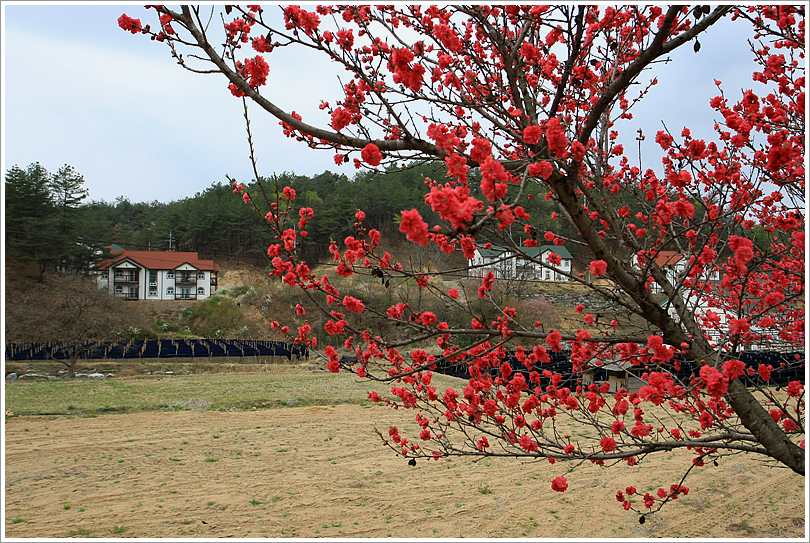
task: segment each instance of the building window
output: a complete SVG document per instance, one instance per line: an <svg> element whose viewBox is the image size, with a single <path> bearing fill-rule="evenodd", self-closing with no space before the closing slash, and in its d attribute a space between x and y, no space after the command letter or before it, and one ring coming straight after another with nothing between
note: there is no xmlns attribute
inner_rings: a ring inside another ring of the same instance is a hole
<svg viewBox="0 0 810 543"><path fill-rule="evenodd" d="M168 295L173 295L174 293L174 287L170 287L172 286L168 287L167 286L166 293Z"/></svg>
<svg viewBox="0 0 810 543"><path fill-rule="evenodd" d="M151 287L149 291L149 296L152 297L157 297L158 293L156 288L152 289Z"/></svg>
<svg viewBox="0 0 810 543"><path fill-rule="evenodd" d="M115 293L118 294L122 294L123 292L123 287L119 285L115 287Z"/></svg>
<svg viewBox="0 0 810 543"><path fill-rule="evenodd" d="M157 284L157 272L155 271L149 271L149 283L152 284Z"/></svg>
<svg viewBox="0 0 810 543"><path fill-rule="evenodd" d="M197 294L200 295L205 295L205 291L204 287L198 287L197 290Z"/></svg>
<svg viewBox="0 0 810 543"><path fill-rule="evenodd" d="M166 275L167 279L173 279L174 277L174 272L170 270L171 271L168 271Z"/></svg>
<svg viewBox="0 0 810 543"><path fill-rule="evenodd" d="M198 279L205 279L205 272L201 271L198 271L197 276Z"/></svg>
<svg viewBox="0 0 810 543"><path fill-rule="evenodd" d="M107 272L103 272L100 274L100 278L103 280L108 280L108 274Z"/></svg>

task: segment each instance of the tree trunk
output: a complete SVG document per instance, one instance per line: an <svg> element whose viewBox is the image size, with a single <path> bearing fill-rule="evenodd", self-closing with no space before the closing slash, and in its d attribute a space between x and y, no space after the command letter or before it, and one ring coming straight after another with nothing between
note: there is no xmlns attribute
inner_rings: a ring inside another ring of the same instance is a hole
<svg viewBox="0 0 810 543"><path fill-rule="evenodd" d="M769 455L802 476L805 476L805 451L789 439L787 435L771 417L768 413L739 379L735 379L729 383L727 399L744 425L756 438L761 445L767 450Z"/></svg>

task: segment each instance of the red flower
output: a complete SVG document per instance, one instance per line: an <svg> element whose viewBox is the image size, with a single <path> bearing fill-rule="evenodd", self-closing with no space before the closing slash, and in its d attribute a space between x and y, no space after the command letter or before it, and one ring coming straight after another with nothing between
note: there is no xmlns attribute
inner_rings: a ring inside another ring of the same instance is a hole
<svg viewBox="0 0 810 543"><path fill-rule="evenodd" d="M616 444L615 440L611 437L605 437L601 439L600 444L601 447L604 452L610 452L616 449Z"/></svg>
<svg viewBox="0 0 810 543"><path fill-rule="evenodd" d="M740 335L745 333L750 330L750 325L745 318L740 319L732 318L729 321L729 333L733 335Z"/></svg>
<svg viewBox="0 0 810 543"><path fill-rule="evenodd" d="M488 201L492 202L501 198L506 195L508 188L506 184L498 181L507 181L507 174L502 164L490 156L485 160L481 166L481 172L482 176L481 185L481 190Z"/></svg>
<svg viewBox="0 0 810 543"><path fill-rule="evenodd" d="M450 288L448 292L448 296L453 299L457 299L459 296L459 291L455 288Z"/></svg>
<svg viewBox="0 0 810 543"><path fill-rule="evenodd" d="M548 142L549 151L555 154L556 158L563 158L567 152L569 142L561 125L559 119L555 118L549 119L546 129L546 138Z"/></svg>
<svg viewBox="0 0 810 543"><path fill-rule="evenodd" d="M550 346L554 352L560 352L562 348L561 343L561 335L559 331L553 331L547 335L546 340L546 344Z"/></svg>
<svg viewBox="0 0 810 543"><path fill-rule="evenodd" d="M301 9L299 6L290 6L283 9L284 13L284 17L287 29L290 30L296 27L300 27L307 35L311 35L318 27L320 23L320 19L317 13L311 13Z"/></svg>
<svg viewBox="0 0 810 543"><path fill-rule="evenodd" d="M564 492L568 487L567 478L560 476L555 478L552 482L552 489L558 492Z"/></svg>
<svg viewBox="0 0 810 543"><path fill-rule="evenodd" d="M736 236L736 235L729 236L729 247L735 252L734 259L740 266L743 266L749 262L754 256L753 247L753 242L749 239Z"/></svg>
<svg viewBox="0 0 810 543"><path fill-rule="evenodd" d="M766 295L764 299L765 303L772 306L777 305L784 301L785 297L781 292L776 291L772 291Z"/></svg>
<svg viewBox="0 0 810 543"><path fill-rule="evenodd" d="M332 320L330 320L324 324L327 334L334 335L342 334L346 325L346 321L342 319L336 322Z"/></svg>
<svg viewBox="0 0 810 543"><path fill-rule="evenodd" d="M761 363L757 370L759 374L763 381L768 382L770 379L772 366L766 366Z"/></svg>
<svg viewBox="0 0 810 543"><path fill-rule="evenodd" d="M421 322L424 326L428 326L436 322L437 319L434 313L427 311L423 312L420 318Z"/></svg>
<svg viewBox="0 0 810 543"><path fill-rule="evenodd" d="M381 163L382 158L382 154L377 146L372 143L370 143L364 147L361 152L361 156L363 160L370 165L376 167Z"/></svg>
<svg viewBox="0 0 810 543"><path fill-rule="evenodd" d="M800 381L792 381L788 383L787 392L788 396L793 397L798 397L801 395L804 384Z"/></svg>
<svg viewBox="0 0 810 543"><path fill-rule="evenodd" d="M438 212L441 218L450 222L453 228L461 228L468 222L472 220L474 212L482 206L482 203L476 198L469 197L469 188L464 186L451 186L448 184L444 186L438 185L432 186L429 194L425 195L425 202L431 206L432 210Z"/></svg>
<svg viewBox="0 0 810 543"><path fill-rule="evenodd" d="M352 114L348 111L342 108L343 107L339 107L332 112L331 119L332 119L331 124L334 130L339 131L349 125L352 121ZM340 164L344 163L343 162L343 155L339 155L340 157Z"/></svg>
<svg viewBox="0 0 810 543"><path fill-rule="evenodd" d="M541 127L537 125L532 125L525 128L523 132L523 142L531 145L539 143L543 133Z"/></svg>
<svg viewBox="0 0 810 543"><path fill-rule="evenodd" d="M663 148L661 149L667 150L669 146L671 146L673 142L673 138L666 133L662 131L658 131L656 135L655 141Z"/></svg>
<svg viewBox="0 0 810 543"><path fill-rule="evenodd" d="M473 146L470 152L470 157L477 162L482 163L492 154L491 143L489 140L482 138L474 138L472 142Z"/></svg>
<svg viewBox="0 0 810 543"><path fill-rule="evenodd" d="M119 27L134 34L142 31L142 25L140 19L133 19L129 17L125 14L122 14L118 19Z"/></svg>
<svg viewBox="0 0 810 543"><path fill-rule="evenodd" d="M402 211L402 220L399 227L400 232L405 233L408 240L423 246L429 246L428 229L427 224L416 209Z"/></svg>
<svg viewBox="0 0 810 543"><path fill-rule="evenodd" d="M716 368L705 365L700 370L700 376L707 389L707 393L714 397L720 397L728 391L728 379L724 377Z"/></svg>
<svg viewBox="0 0 810 543"><path fill-rule="evenodd" d="M243 74L249 76L249 85L252 87L258 87L266 84L266 80L269 73L269 66L263 57L257 55L254 59L246 59L243 69Z"/></svg>
<svg viewBox="0 0 810 543"><path fill-rule="evenodd" d="M605 274L607 270L607 263L602 260L598 260L590 262L590 272L592 275L599 276Z"/></svg>
<svg viewBox="0 0 810 543"><path fill-rule="evenodd" d="M578 141L574 141L571 146L571 152L573 157L575 161L580 162L584 157L586 150L583 144Z"/></svg>
<svg viewBox="0 0 810 543"><path fill-rule="evenodd" d="M261 36L252 39L252 48L258 52L267 53L272 52L273 48L272 45L267 43L265 36Z"/></svg>
<svg viewBox="0 0 810 543"><path fill-rule="evenodd" d="M519 440L519 443L522 448L528 452L533 452L537 450L538 446L528 435L524 434Z"/></svg>
<svg viewBox="0 0 810 543"><path fill-rule="evenodd" d="M483 405L483 409L487 416L492 417L496 415L497 409L497 403L494 399L490 399L485 401Z"/></svg>
<svg viewBox="0 0 810 543"><path fill-rule="evenodd" d="M369 230L369 236L371 240L372 244L372 248L376 248L379 244L381 239L381 234L378 230L374 229L373 228L370 232Z"/></svg>
<svg viewBox="0 0 810 543"><path fill-rule="evenodd" d="M736 379L740 376L744 374L745 370L745 363L739 360L729 360L724 363L722 372L725 377L729 379L729 381Z"/></svg>
<svg viewBox="0 0 810 543"><path fill-rule="evenodd" d="M349 310L355 313L359 314L363 312L365 307L363 303L359 300L353 297L349 296L345 296L343 301L343 305Z"/></svg>
<svg viewBox="0 0 810 543"><path fill-rule="evenodd" d="M329 360L327 367L331 373L339 373L339 365L337 351L331 346L327 346L324 351Z"/></svg>
<svg viewBox="0 0 810 543"><path fill-rule="evenodd" d="M421 64L415 64L411 68L410 62L415 58L414 54L410 49L404 48L399 49L393 48L388 67L394 74L393 79L394 83L401 83L414 92L419 92L422 85L423 76L426 70Z"/></svg>
<svg viewBox="0 0 810 543"><path fill-rule="evenodd" d="M344 30L339 30L337 33L337 41L341 48L345 50L350 49L353 45L354 41L353 30L349 29L348 31Z"/></svg>
<svg viewBox="0 0 810 543"><path fill-rule="evenodd" d="M529 174L534 177L541 177L544 179L548 179L552 175L553 171L553 167L551 163L547 161L542 161L539 163L531 163L529 166Z"/></svg>

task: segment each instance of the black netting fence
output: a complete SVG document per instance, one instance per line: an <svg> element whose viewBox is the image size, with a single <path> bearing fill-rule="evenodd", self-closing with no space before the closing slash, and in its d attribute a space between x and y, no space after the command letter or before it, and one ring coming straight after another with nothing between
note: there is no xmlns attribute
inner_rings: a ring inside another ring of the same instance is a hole
<svg viewBox="0 0 810 543"><path fill-rule="evenodd" d="M5 361L50 360L63 360L71 358L72 354L78 350L80 359L134 359L236 357L242 358L255 357L284 357L291 361L309 358L308 346L277 341L209 339L173 339L171 340L142 340L111 342L94 342L81 345L62 343L26 343L6 344Z"/></svg>

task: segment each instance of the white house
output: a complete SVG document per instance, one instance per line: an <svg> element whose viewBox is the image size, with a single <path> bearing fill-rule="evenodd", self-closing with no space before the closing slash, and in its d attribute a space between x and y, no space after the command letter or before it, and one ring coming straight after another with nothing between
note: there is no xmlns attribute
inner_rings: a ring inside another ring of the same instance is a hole
<svg viewBox="0 0 810 543"><path fill-rule="evenodd" d="M730 319L739 317L734 311L727 308L719 307L723 305L712 301L712 297L691 292L686 295L684 300L688 313L696 317L701 324L711 311L715 314L717 319L715 327L703 327L704 332L712 344L718 344L729 336ZM753 324L750 329L751 333L760 337L758 342L743 345L744 350L789 350L793 347L779 338L779 328L770 328L766 329ZM674 307L668 299L659 304L665 308L673 319L680 324L681 320Z"/></svg>
<svg viewBox="0 0 810 543"><path fill-rule="evenodd" d="M684 255L676 251L666 251L662 250L657 253L654 260L656 265L666 273L667 278L671 284L677 285L681 276L685 270L689 259ZM651 291L654 293L660 293L664 290L656 283L651 283ZM638 255L634 255L633 260L634 266L640 269L642 267L639 263Z"/></svg>
<svg viewBox="0 0 810 543"><path fill-rule="evenodd" d="M208 298L217 288L217 274L220 267L209 260L199 260L197 253L188 252L138 251L121 251L113 250L114 258L100 263L96 267L97 280L100 288L106 289L113 295L130 300L194 300Z"/></svg>
<svg viewBox="0 0 810 543"><path fill-rule="evenodd" d="M483 277L491 271L496 278L515 278L516 274L516 260L513 253L506 248L492 245L489 248L481 247L476 248L473 258L468 260L469 275L476 277Z"/></svg>
<svg viewBox="0 0 810 543"><path fill-rule="evenodd" d="M469 276L482 277L492 270L496 278L553 281L566 281L569 279L563 273L571 274L572 256L566 248L561 246L523 247L521 249L525 256L513 252L503 247L492 245L488 248L477 247L472 259L468 260ZM561 260L557 266L549 261L549 256L553 253L557 254Z"/></svg>
<svg viewBox="0 0 810 543"><path fill-rule="evenodd" d="M548 267L537 266L538 279L545 281L568 281L569 279L565 274L571 274L572 270L572 255L564 246L545 245L539 248L540 256L541 261ZM561 259L559 264L552 264L549 259L552 253L558 255Z"/></svg>

